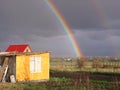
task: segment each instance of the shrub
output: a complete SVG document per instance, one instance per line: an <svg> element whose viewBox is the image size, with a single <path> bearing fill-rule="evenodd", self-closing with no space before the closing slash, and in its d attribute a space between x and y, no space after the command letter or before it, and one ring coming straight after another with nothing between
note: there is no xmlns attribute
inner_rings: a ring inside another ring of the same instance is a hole
<svg viewBox="0 0 120 90"><path fill-rule="evenodd" d="M77 59L77 63L79 68L84 68L86 64L84 63L86 63L86 59L83 57L79 59Z"/></svg>

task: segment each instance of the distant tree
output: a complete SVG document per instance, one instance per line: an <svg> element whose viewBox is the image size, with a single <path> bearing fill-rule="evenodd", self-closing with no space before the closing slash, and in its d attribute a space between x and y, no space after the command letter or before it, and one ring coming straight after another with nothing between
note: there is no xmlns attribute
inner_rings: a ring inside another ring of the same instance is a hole
<svg viewBox="0 0 120 90"><path fill-rule="evenodd" d="M77 62L78 66L80 69L85 67L85 65L86 59L83 57L79 58L78 57Z"/></svg>

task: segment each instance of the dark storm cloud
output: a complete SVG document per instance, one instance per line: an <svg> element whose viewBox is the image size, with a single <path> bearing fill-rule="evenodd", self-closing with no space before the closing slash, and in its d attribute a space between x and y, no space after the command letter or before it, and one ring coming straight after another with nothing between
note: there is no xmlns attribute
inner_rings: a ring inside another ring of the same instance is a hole
<svg viewBox="0 0 120 90"><path fill-rule="evenodd" d="M109 23L113 22L114 20L118 20L120 17L120 11L119 13L120 4L119 6L120 0L108 0L110 1L106 0L53 0L56 5L59 9L60 11L64 16L72 28L76 29L85 28L120 28L120 23L118 23L114 25L108 26L110 25ZM109 25L104 27L104 23ZM109 22L110 20L111 22Z"/></svg>
<svg viewBox="0 0 120 90"><path fill-rule="evenodd" d="M51 14L49 10L47 10L47 9L42 1L40 0L32 1L34 0L1 0L0 3L0 13L1 11L0 18L0 28L2 32L3 30L4 35L8 35L6 36L12 35L16 35L14 34L26 36L31 34L35 34L40 36L43 37L55 36L63 33L61 29L60 31L60 27L53 16ZM9 33L9 34L6 33L10 32ZM0 36L2 34L1 32Z"/></svg>
<svg viewBox="0 0 120 90"><path fill-rule="evenodd" d="M45 10L46 9L42 9L45 7L41 4L40 5L40 1L37 0L37 2L33 2L32 0L5 0L7 1L2 0L0 4L1 8L2 16L1 18L5 19L3 21L3 25L4 23L8 25L6 26L9 26L17 28L21 28L21 27L25 28L28 27L26 28L30 27L34 28L42 26L40 27L43 28L44 28L46 24L48 27L45 28L50 28L50 27L52 23L49 23L53 20L49 20L52 18L48 17L47 13L48 14Z"/></svg>
<svg viewBox="0 0 120 90"><path fill-rule="evenodd" d="M39 42L39 44L40 45L42 41L44 45L47 37L47 40L50 40L50 37L54 37L60 35L64 35L64 31L61 30L61 26L58 23L56 19L52 14L51 12L47 7L43 1L43 0L8 0L0 0L0 35L0 50L5 50L8 45L11 44L28 43L32 46L34 42ZM37 50L40 46L38 46L36 49ZM47 44L48 46L50 45L48 44Z"/></svg>
<svg viewBox="0 0 120 90"><path fill-rule="evenodd" d="M71 27L76 29L81 28L92 28L100 26L99 20L90 3L88 0L81 0L83 1L79 0L74 0L76 1L72 0L69 0L66 2L62 0L54 0L55 5L56 4L60 11L66 19L68 23L69 23Z"/></svg>
<svg viewBox="0 0 120 90"><path fill-rule="evenodd" d="M5 50L8 45L10 44L29 43L32 48L32 49L36 51L41 50L48 50L52 51L52 55L55 56L74 56L76 55L74 49L75 48L71 44L70 38L65 34L65 32L60 24L61 23L57 21L57 19L47 6L43 0L0 0L0 50ZM82 51L84 55L99 55L119 55L120 53L120 42L120 35L119 31L120 27L120 11L119 13L120 4L119 6L120 0L68 0L53 0L53 1L67 21L71 28Z"/></svg>
<svg viewBox="0 0 120 90"><path fill-rule="evenodd" d="M99 31L88 31L90 30L86 31L82 30L77 30L76 33L76 35L75 35L81 49L83 53L83 55L92 56L107 56L114 55L112 56L116 55L120 55L120 46L119 48L120 44L120 37L112 35L114 33L110 34L110 33L108 34L107 32ZM96 36L97 34L98 36L98 37Z"/></svg>

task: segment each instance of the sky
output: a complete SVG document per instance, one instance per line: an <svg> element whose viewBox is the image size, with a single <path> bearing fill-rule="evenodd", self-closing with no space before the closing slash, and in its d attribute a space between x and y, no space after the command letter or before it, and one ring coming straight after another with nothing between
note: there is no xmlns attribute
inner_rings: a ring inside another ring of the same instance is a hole
<svg viewBox="0 0 120 90"><path fill-rule="evenodd" d="M54 56L76 56L76 54L73 46L71 45L70 40L60 24L60 23L52 12L47 6L47 4L43 1L45 0L0 0L0 49L1 51L5 51L9 45L14 44L29 44L33 51L51 51L51 55ZM120 55L120 13L119 11L120 7L119 2L120 4L120 0L52 0L63 16L70 27L84 56L116 56Z"/></svg>

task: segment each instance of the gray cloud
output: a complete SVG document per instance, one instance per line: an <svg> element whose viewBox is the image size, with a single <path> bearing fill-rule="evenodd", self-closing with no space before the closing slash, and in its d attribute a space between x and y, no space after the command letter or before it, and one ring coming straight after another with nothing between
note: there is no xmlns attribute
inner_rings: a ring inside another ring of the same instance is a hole
<svg viewBox="0 0 120 90"><path fill-rule="evenodd" d="M62 27L47 5L43 0L0 0L0 32L1 30L0 37L0 50L4 51L9 44L15 44L28 43L35 51L40 50L48 50L52 51L51 55L56 56L74 56L76 55L74 49L74 48L70 43L70 38L67 37L67 35ZM89 55L87 56L94 55L119 55L120 53L120 42L120 35L119 31L120 27L120 11L119 13L120 4L119 6L120 0L108 0L110 1L104 0L54 0L53 1L67 21L71 28L73 33L74 34L79 45L82 50L84 55Z"/></svg>
<svg viewBox="0 0 120 90"><path fill-rule="evenodd" d="M91 56L97 56L95 55L100 56L105 56L109 55L107 56L114 55L118 55L120 54L119 50L120 52L120 46L119 48L120 42L120 37L117 36L117 37L113 35L110 35L110 34L106 36L102 35L101 36L102 39L98 39L101 37L98 36L96 40L96 34L98 35L99 34L101 33L99 32L104 33L100 31L94 31L96 32L92 31L86 31L78 30L75 36L76 36L76 37L81 49L82 49L84 55ZM93 38L94 36L95 38Z"/></svg>
<svg viewBox="0 0 120 90"><path fill-rule="evenodd" d="M21 1L17 0L18 1L14 0L5 0L7 1L1 0L0 3L0 10L2 13L2 15L0 17L1 22L0 23L0 27L2 31L4 29L9 32L10 30L10 34L19 34L19 33L23 35L26 34L31 34L29 33L36 34L42 36L50 36L58 34L57 35L64 33L60 30L61 28L61 27L52 15L43 4L41 0L36 0L35 2L32 0L19 0Z"/></svg>
<svg viewBox="0 0 120 90"><path fill-rule="evenodd" d="M113 22L115 22L113 21L120 18L120 11L119 13L120 4L119 6L120 0L113 0L115 1L111 0L107 1L108 0L83 0L85 1L81 0L65 0L67 1L61 0L53 0L56 5L59 9L60 11L64 16L72 28L76 29L85 28L111 28L110 24L108 23ZM116 23L116 26L114 28L119 26L120 23Z"/></svg>

